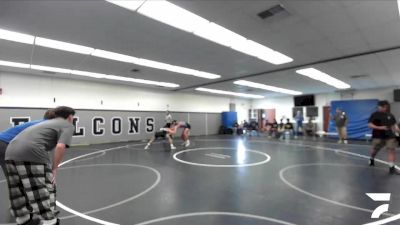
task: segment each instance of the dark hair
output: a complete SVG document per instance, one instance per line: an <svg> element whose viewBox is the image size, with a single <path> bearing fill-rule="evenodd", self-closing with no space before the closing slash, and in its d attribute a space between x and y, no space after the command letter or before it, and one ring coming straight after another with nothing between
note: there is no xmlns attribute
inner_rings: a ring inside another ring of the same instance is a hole
<svg viewBox="0 0 400 225"><path fill-rule="evenodd" d="M75 110L69 107L65 106L60 106L54 109L55 118L60 118L58 117L66 119L71 115L75 115Z"/></svg>
<svg viewBox="0 0 400 225"><path fill-rule="evenodd" d="M55 118L55 114L54 109L48 109L45 113L43 117L43 119L44 119L48 120L53 119Z"/></svg>
<svg viewBox="0 0 400 225"><path fill-rule="evenodd" d="M390 105L388 101L387 100L383 100L378 102L378 106L382 107L387 106L389 106Z"/></svg>

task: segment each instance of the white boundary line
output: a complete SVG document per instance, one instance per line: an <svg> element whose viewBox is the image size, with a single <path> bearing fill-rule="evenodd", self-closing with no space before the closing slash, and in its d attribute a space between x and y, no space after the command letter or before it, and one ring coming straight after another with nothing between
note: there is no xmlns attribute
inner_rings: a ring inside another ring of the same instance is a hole
<svg viewBox="0 0 400 225"><path fill-rule="evenodd" d="M142 196L150 191L158 185L161 180L161 174L155 169L151 167L134 164L120 164L114 163L116 164L95 164L76 166L62 168L60 169L79 168L89 167L104 166L119 166L138 167L148 169L156 174L156 180L151 186L140 193L136 195L130 197L124 200L93 210L82 212L79 214L88 214L97 212L105 210L121 205L138 198ZM75 215L68 215L70 216L66 216L59 218L62 219L67 219L72 218L77 216ZM63 204L62 203L63 207L64 207L70 210L72 210ZM60 208L62 208L61 206L60 204Z"/></svg>
<svg viewBox="0 0 400 225"><path fill-rule="evenodd" d="M366 168L366 166L357 165L345 164L322 163L321 163L310 163L306 164L298 164L289 166L284 168L280 170L279 175L280 178L286 185L295 190L309 196L329 203L336 205L353 209L371 213L374 211L369 209L355 206L339 202L332 200L313 194L298 187L287 181L284 175L285 172L291 169L301 167L306 167L322 165L323 166L335 166L339 167L343 166L352 167L357 167ZM393 216L395 214L385 213L385 215Z"/></svg>
<svg viewBox="0 0 400 225"><path fill-rule="evenodd" d="M232 216L249 218L267 221L285 225L297 225L292 223L281 220L275 219L268 217L259 216L255 215L242 213L228 212L196 212L194 213L190 213L174 215L160 218L140 223L136 224L137 225L146 225L150 224L164 221L169 220L181 218L197 216L218 215L228 216Z"/></svg>
<svg viewBox="0 0 400 225"><path fill-rule="evenodd" d="M235 148L217 147L208 147L206 148L197 148L180 151L174 154L173 157L176 161L186 164L190 165L208 167L217 167L224 168L241 167L245 167L261 165L267 163L272 158L267 154L259 151L251 150L245 150L245 152L250 152L265 156L267 158L264 160L259 162L253 163L244 164L230 165L209 164L196 163L187 161L180 159L177 157L178 155L186 152L199 151L211 150L218 149L222 149L235 150Z"/></svg>

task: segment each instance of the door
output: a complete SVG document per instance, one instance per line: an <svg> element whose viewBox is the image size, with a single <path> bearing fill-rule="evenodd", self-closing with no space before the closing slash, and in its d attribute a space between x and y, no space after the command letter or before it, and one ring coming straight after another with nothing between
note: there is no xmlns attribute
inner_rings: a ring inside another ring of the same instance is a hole
<svg viewBox="0 0 400 225"><path fill-rule="evenodd" d="M329 125L330 119L330 113L331 107L329 106L324 106L323 109L323 131L328 132Z"/></svg>

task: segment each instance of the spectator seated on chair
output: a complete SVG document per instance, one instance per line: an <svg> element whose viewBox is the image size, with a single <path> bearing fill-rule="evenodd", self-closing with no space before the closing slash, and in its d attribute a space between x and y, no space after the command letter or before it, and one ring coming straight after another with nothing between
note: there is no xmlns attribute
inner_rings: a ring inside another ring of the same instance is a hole
<svg viewBox="0 0 400 225"><path fill-rule="evenodd" d="M276 137L278 135L278 131L279 125L276 120L275 118L274 121L275 122L269 123L268 137L269 135L269 137L273 136Z"/></svg>
<svg viewBox="0 0 400 225"><path fill-rule="evenodd" d="M236 120L233 125L233 135L238 135L239 133L238 134L239 125Z"/></svg>
<svg viewBox="0 0 400 225"><path fill-rule="evenodd" d="M304 127L306 135L309 136L314 136L316 135L315 130L315 126L312 122L312 118L310 117L307 123L306 125L305 123L305 127Z"/></svg>
<svg viewBox="0 0 400 225"><path fill-rule="evenodd" d="M249 130L249 134L250 136L254 135L258 135L256 136L260 135L258 133L259 128L258 130L258 122L254 120L252 120L249 125L248 130Z"/></svg>
<svg viewBox="0 0 400 225"><path fill-rule="evenodd" d="M277 129L276 138L278 138L282 139L285 131L285 122L284 124L283 119L281 119Z"/></svg>
<svg viewBox="0 0 400 225"><path fill-rule="evenodd" d="M291 124L290 119L287 119L287 121L285 125L284 124L284 128L285 138L292 137L294 133L294 127L292 123Z"/></svg>

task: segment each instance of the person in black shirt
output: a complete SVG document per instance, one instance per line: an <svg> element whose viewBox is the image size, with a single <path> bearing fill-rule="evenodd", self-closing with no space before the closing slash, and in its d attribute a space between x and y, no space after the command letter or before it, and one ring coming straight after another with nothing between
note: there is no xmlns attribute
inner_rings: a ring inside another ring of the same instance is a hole
<svg viewBox="0 0 400 225"><path fill-rule="evenodd" d="M395 118L389 111L390 104L386 101L378 101L378 110L371 115L369 119L368 127L373 129L372 134L372 146L370 162L370 166L374 166L374 160L379 150L385 147L389 150L388 157L390 165L390 169L389 170L390 174L398 173L395 169L395 162L396 156L395 149L398 144L396 138L395 132L399 131Z"/></svg>
<svg viewBox="0 0 400 225"><path fill-rule="evenodd" d="M294 127L292 123L291 124L290 119L287 119L287 121L285 125L284 126L284 130L286 135L287 133L290 137L293 136L294 132ZM286 137L288 137L287 135Z"/></svg>

